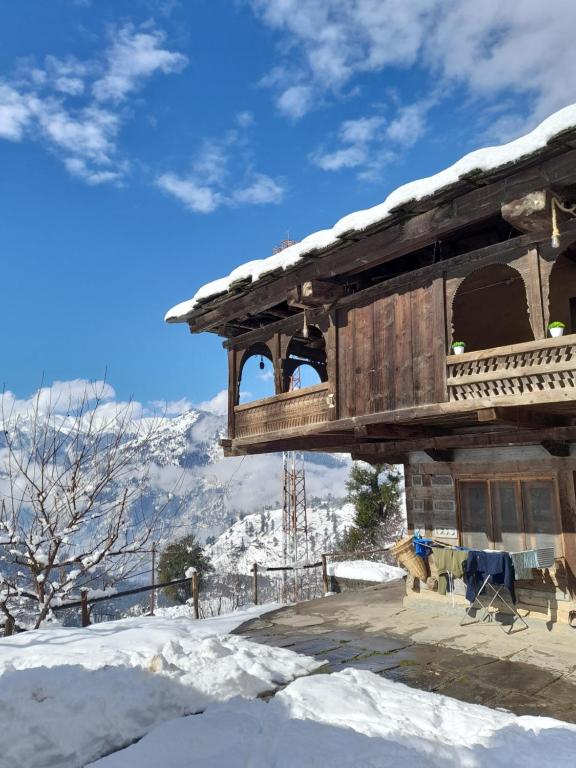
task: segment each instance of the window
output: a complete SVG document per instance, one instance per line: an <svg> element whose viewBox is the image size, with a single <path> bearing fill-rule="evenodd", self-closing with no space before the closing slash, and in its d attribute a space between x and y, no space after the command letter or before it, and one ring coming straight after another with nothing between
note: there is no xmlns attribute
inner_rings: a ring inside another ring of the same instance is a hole
<svg viewBox="0 0 576 768"><path fill-rule="evenodd" d="M492 538L491 522L489 512L490 505L489 500L488 483L483 481L469 481L461 483L461 518L462 540L463 545L471 548L482 549L490 548L490 542Z"/></svg>
<svg viewBox="0 0 576 768"><path fill-rule="evenodd" d="M558 536L559 532L557 498L555 481L551 479L503 479L487 480L476 479L458 481L462 542L464 546L481 549L496 549L515 551L540 547L553 546L559 552Z"/></svg>

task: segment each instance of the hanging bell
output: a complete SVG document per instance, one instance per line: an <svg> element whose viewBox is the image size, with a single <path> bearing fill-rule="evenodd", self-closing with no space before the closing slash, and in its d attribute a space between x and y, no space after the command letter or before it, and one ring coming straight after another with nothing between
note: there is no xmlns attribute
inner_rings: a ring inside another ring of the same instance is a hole
<svg viewBox="0 0 576 768"><path fill-rule="evenodd" d="M262 355L259 364L259 366L260 370L264 370L265 366L263 358L263 356Z"/></svg>

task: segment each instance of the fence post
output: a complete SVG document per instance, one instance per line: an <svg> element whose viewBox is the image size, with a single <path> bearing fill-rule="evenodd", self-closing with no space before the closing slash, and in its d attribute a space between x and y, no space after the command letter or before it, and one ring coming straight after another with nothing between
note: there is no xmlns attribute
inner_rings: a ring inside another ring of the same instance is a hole
<svg viewBox="0 0 576 768"><path fill-rule="evenodd" d="M253 600L255 605L258 605L258 566L255 562L252 567L253 579Z"/></svg>
<svg viewBox="0 0 576 768"><path fill-rule="evenodd" d="M151 551L152 555L152 560L151 583L152 589L150 593L150 605L149 612L151 616L154 616L155 606L155 568L156 550L156 546L153 542Z"/></svg>
<svg viewBox="0 0 576 768"><path fill-rule="evenodd" d="M330 587L327 568L327 558L325 554L321 554L322 568L322 574L324 590L325 595L330 591Z"/></svg>
<svg viewBox="0 0 576 768"><path fill-rule="evenodd" d="M193 601L194 615L195 619L199 619L199 576L198 572L194 572L192 576L192 587Z"/></svg>
<svg viewBox="0 0 576 768"><path fill-rule="evenodd" d="M90 617L88 602L88 594L86 589L82 589L80 594L81 598L81 623L82 627L86 627L91 624Z"/></svg>

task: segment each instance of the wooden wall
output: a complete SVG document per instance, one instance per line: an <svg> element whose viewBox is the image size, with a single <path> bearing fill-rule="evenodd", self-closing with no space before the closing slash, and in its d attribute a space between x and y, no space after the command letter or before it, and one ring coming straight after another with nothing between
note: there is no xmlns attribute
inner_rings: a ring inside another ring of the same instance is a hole
<svg viewBox="0 0 576 768"><path fill-rule="evenodd" d="M439 278L428 282L411 286L411 290L382 296L364 305L339 311L337 319L338 339L338 391L339 417L343 418L443 401L447 399L445 380L445 318L443 280Z"/></svg>

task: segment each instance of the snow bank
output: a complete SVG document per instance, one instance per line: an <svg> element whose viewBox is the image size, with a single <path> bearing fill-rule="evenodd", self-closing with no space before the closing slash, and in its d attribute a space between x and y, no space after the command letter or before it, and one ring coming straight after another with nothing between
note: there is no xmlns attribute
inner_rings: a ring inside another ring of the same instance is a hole
<svg viewBox="0 0 576 768"><path fill-rule="evenodd" d="M255 697L316 669L320 663L286 650L257 645L239 637L225 634L247 619L275 606L265 606L229 616L199 622L185 618L140 618L99 624L85 629L38 630L0 641L0 764L26 768L82 766L143 736L148 730L162 721L203 710L211 703L239 697Z"/></svg>
<svg viewBox="0 0 576 768"><path fill-rule="evenodd" d="M363 581L382 582L382 583L400 579L406 576L406 572L401 568L378 562L363 560L356 560L354 561L345 561L328 563L327 571L329 575L338 578Z"/></svg>
<svg viewBox="0 0 576 768"><path fill-rule="evenodd" d="M328 247L336 243L341 235L348 232L358 232L386 219L396 207L426 198L474 173L492 171L520 160L544 148L549 141L559 134L576 126L576 103L562 109L550 116L530 133L506 144L477 150L466 155L450 167L432 176L411 182L396 189L380 204L368 209L349 214L341 219L330 230L323 230L310 235L303 240L267 258L246 263L233 270L229 275L202 286L192 298L173 307L165 314L165 320L173 322L183 321L200 300L226 292L235 281L249 279L254 282L267 273L279 268L286 269L296 264L302 256L312 251Z"/></svg>
<svg viewBox="0 0 576 768"><path fill-rule="evenodd" d="M324 768L331 765L340 768L413 768L417 766L436 766L440 768L541 768L552 763L559 768L573 766L576 747L576 726L548 718L522 717L411 688L379 677L369 672L348 669L334 675L319 675L295 681L267 704L261 701L235 702L212 706L201 716L183 718L165 723L152 731L139 743L95 763L94 768L188 768L196 765L205 768L303 768Z"/></svg>

